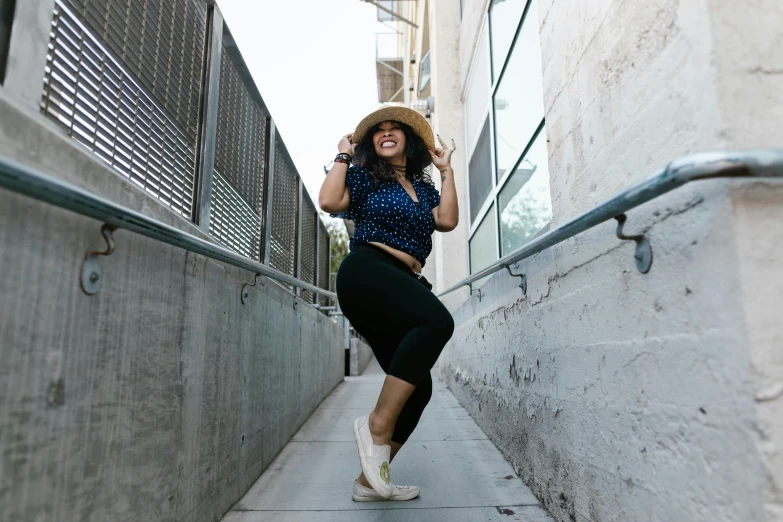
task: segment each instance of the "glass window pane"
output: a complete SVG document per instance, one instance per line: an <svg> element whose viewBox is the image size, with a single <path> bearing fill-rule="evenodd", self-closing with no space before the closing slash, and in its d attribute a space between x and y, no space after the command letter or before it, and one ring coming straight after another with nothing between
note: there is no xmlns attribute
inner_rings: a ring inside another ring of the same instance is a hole
<svg viewBox="0 0 783 522"><path fill-rule="evenodd" d="M398 0L378 0L377 4L385 8L394 12L398 12ZM397 21L395 17L386 11L381 9L377 9L378 21L383 22L393 22Z"/></svg>
<svg viewBox="0 0 783 522"><path fill-rule="evenodd" d="M545 129L542 129L530 149L511 175L499 195L501 238L501 255L505 255L522 246L551 221L552 213Z"/></svg>
<svg viewBox="0 0 783 522"><path fill-rule="evenodd" d="M470 263L471 273L475 273L486 267L498 259L496 243L497 225L496 213L493 205L489 210L470 241ZM475 289L480 287L486 279L486 278L473 283Z"/></svg>
<svg viewBox="0 0 783 522"><path fill-rule="evenodd" d="M490 21L492 52L492 75L493 81L499 76L506 58L507 54L526 4L528 0L492 0L492 4L490 10Z"/></svg>
<svg viewBox="0 0 783 522"><path fill-rule="evenodd" d="M473 145L481 129L485 119L490 100L489 69L489 54L487 32L483 30L476 52L476 56L466 92L465 105L466 134L468 151L472 150Z"/></svg>
<svg viewBox="0 0 783 522"><path fill-rule="evenodd" d="M493 185L492 178L491 151L489 124L489 119L487 116L476 147L470 160L468 173L470 197L470 209L471 223L474 221L478 213L492 189Z"/></svg>
<svg viewBox="0 0 783 522"><path fill-rule="evenodd" d="M421 62L420 85L419 92L423 91L429 83L431 78L430 57L430 53L428 50Z"/></svg>
<svg viewBox="0 0 783 522"><path fill-rule="evenodd" d="M494 103L496 135L497 174L499 179L514 165L522 152L526 148L544 117L541 54L537 21L536 1L533 0L525 20L519 37L515 45L507 68L496 93Z"/></svg>

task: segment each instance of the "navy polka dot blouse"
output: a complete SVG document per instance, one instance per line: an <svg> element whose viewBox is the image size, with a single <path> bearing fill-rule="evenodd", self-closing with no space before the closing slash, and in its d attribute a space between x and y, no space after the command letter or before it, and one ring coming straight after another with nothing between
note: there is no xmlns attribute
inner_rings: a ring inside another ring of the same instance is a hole
<svg viewBox="0 0 783 522"><path fill-rule="evenodd" d="M351 165L345 178L350 196L350 203L347 211L332 216L354 221L355 225L354 235L350 241L350 248L369 242L378 242L413 256L423 266L432 249L432 235L435 229L435 222L431 210L440 205L440 195L435 187L425 182L412 182L419 203L415 203L399 182L381 182L376 189L372 179L366 170Z"/></svg>

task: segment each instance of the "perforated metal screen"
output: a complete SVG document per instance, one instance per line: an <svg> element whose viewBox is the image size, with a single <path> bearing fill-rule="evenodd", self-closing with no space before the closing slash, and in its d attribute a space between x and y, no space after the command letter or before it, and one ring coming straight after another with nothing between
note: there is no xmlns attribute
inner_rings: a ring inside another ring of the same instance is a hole
<svg viewBox="0 0 783 522"><path fill-rule="evenodd" d="M194 139L197 133L207 14L206 0L57 0L59 4L69 8L141 84L164 107L166 111L183 129L188 137Z"/></svg>
<svg viewBox="0 0 783 522"><path fill-rule="evenodd" d="M248 88L240 76L230 54L223 49L222 54L215 159L215 166L233 186L255 212L261 216L263 209L264 166L265 156L265 139L267 131L267 119L259 106L249 93Z"/></svg>
<svg viewBox="0 0 783 522"><path fill-rule="evenodd" d="M328 231L324 224L318 219L319 234L318 235L319 240L318 253L319 262L318 267L319 272L318 277L318 286L326 290L330 289L331 256L330 245L330 240ZM321 305L327 306L329 302L329 298L321 296L319 300Z"/></svg>
<svg viewBox="0 0 783 522"><path fill-rule="evenodd" d="M213 183L210 228L210 234L226 246L235 251L252 259L259 260L260 253L261 222L256 212L249 206L228 181L216 170L213 175Z"/></svg>
<svg viewBox="0 0 783 522"><path fill-rule="evenodd" d="M270 242L270 266L285 273L293 275L295 266L296 228L296 222L298 191L298 185L296 171L282 148L282 144L278 137L276 141L275 152L272 212Z"/></svg>
<svg viewBox="0 0 783 522"><path fill-rule="evenodd" d="M41 108L45 115L68 130L70 136L83 144L125 176L180 214L190 218L193 196L196 136L176 123L164 109L120 62L68 8L58 1L56 5L50 38Z"/></svg>
<svg viewBox="0 0 783 522"><path fill-rule="evenodd" d="M312 284L316 283L316 275L315 271L316 267L317 239L317 223L318 219L315 208L309 197L305 195L302 202L301 229L300 254L300 270L299 279ZM314 303L314 294L308 291L302 291L302 296L307 302Z"/></svg>
<svg viewBox="0 0 783 522"><path fill-rule="evenodd" d="M232 38L222 49L218 91L203 91L203 77L212 73L204 68L208 19L230 39L220 16L208 17L207 0L56 0L40 110L124 176L188 219L193 216L197 155L211 152L211 122L201 121L209 111L203 111L202 104L217 103L217 124L214 138L215 156L209 210L209 234L227 247L250 258L261 260L265 226L270 239L269 266L329 290L330 256L328 232L318 217L315 205L306 196L299 207L299 177L280 137L275 138L273 186L266 187L271 118L250 78ZM315 303L316 295L304 290L302 298ZM210 134L200 141L201 124ZM269 223L264 223L270 205Z"/></svg>

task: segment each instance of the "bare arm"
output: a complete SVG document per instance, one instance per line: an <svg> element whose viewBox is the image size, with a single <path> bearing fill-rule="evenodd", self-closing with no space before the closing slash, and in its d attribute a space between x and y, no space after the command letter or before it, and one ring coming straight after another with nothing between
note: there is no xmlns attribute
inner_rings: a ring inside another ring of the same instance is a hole
<svg viewBox="0 0 783 522"><path fill-rule="evenodd" d="M435 221L435 229L440 232L448 232L453 230L457 227L459 220L459 211L454 176L454 172L450 164L451 156L455 149L453 139L452 144L454 148L449 149L444 142L438 135L438 139L443 147L443 149L436 149L436 151L430 151L433 159L433 163L440 172L442 183L440 205L431 210Z"/></svg>
<svg viewBox="0 0 783 522"><path fill-rule="evenodd" d="M440 171L442 183L440 205L432 210L435 221L437 231L442 232L448 232L454 230L458 224L459 220L459 212L453 170L450 166Z"/></svg>
<svg viewBox="0 0 783 522"><path fill-rule="evenodd" d="M350 197L346 182L346 177L348 169L348 165L341 163L335 163L328 173L319 193L319 207L324 211L330 213L338 213L347 210L350 202ZM350 141L351 134L343 137L338 146L339 151L353 155L353 147Z"/></svg>

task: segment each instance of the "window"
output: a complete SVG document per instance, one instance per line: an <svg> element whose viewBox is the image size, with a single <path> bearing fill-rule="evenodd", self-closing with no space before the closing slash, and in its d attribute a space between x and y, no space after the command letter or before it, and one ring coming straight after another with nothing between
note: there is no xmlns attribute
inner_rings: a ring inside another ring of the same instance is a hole
<svg viewBox="0 0 783 522"><path fill-rule="evenodd" d="M542 68L537 4L537 0L491 0L487 28L479 41L465 96L465 133L470 156L468 175L471 227L469 244L471 273L478 271L528 242L551 221L552 214L544 116Z"/></svg>
<svg viewBox="0 0 783 522"><path fill-rule="evenodd" d="M430 51L428 50L423 57L421 61L421 65L419 87L419 92L422 92L426 88L430 81L431 76L430 65Z"/></svg>
<svg viewBox="0 0 783 522"><path fill-rule="evenodd" d="M494 111L496 134L497 175L499 180L514 165L538 128L544 116L541 57L539 44L538 25L531 23L524 23L494 97ZM534 9L534 2L528 14L528 21Z"/></svg>
<svg viewBox="0 0 783 522"><path fill-rule="evenodd" d="M547 152L545 132L543 126L536 139L516 167L501 191L498 199L500 219L501 247L501 256L508 254L528 242L551 221L552 215Z"/></svg>
<svg viewBox="0 0 783 522"><path fill-rule="evenodd" d="M490 97L489 60L489 47L487 31L484 31L476 49L476 55L466 92L465 103L465 114L467 147L471 148L475 143L479 133L482 129L488 110Z"/></svg>
<svg viewBox="0 0 783 522"><path fill-rule="evenodd" d="M496 214L493 207L490 210L485 217L470 240L469 244L470 252L470 267L471 273L477 272L493 263L497 258L495 253L497 250L496 242L497 234L496 235L497 225ZM472 284L476 287L481 286L486 279L482 279Z"/></svg>
<svg viewBox="0 0 783 522"><path fill-rule="evenodd" d="M527 0L492 0L490 8L489 17L491 32L492 60L492 75L494 81L499 77L509 49L515 34ZM538 23L530 24L535 26L537 31Z"/></svg>
<svg viewBox="0 0 783 522"><path fill-rule="evenodd" d="M482 130L477 144L474 150L469 163L469 178L470 208L471 222L475 221L481 208L491 191L493 186L492 177L491 148L489 118L487 118Z"/></svg>
<svg viewBox="0 0 783 522"><path fill-rule="evenodd" d="M377 5L393 12L398 12L398 0L378 0ZM396 18L390 13L381 9L377 9L378 22L395 22Z"/></svg>

